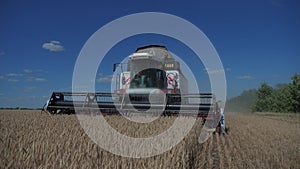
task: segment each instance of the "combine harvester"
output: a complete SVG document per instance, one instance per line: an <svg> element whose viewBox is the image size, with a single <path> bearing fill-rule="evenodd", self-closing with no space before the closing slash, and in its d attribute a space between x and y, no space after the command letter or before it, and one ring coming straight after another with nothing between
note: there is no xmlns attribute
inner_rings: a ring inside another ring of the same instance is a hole
<svg viewBox="0 0 300 169"><path fill-rule="evenodd" d="M205 120L214 120L220 117L220 110L214 94L210 93L188 93L188 86L186 78L181 71L179 62L175 60L165 46L151 45L138 48L128 59L128 63L113 64L114 73L118 67L122 71L115 76L115 91L112 93L88 93L82 92L78 93L66 92L53 92L50 99L44 107L44 110L51 114L70 114L79 113L91 113L100 112L104 115L135 113L146 114L158 113L164 115L175 115L194 116L201 117ZM217 126L217 132L220 132L220 125Z"/></svg>

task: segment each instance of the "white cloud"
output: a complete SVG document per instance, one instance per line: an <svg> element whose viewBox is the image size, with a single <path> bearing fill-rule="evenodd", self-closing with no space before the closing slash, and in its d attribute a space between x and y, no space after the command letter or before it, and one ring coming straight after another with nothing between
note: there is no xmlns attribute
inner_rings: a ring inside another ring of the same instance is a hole
<svg viewBox="0 0 300 169"><path fill-rule="evenodd" d="M19 82L19 80L17 79L8 79L8 82Z"/></svg>
<svg viewBox="0 0 300 169"><path fill-rule="evenodd" d="M243 75L245 76L238 76L237 79L246 80L255 79L255 77L247 75Z"/></svg>
<svg viewBox="0 0 300 169"><path fill-rule="evenodd" d="M46 81L46 79L44 78L35 78L34 80L39 82Z"/></svg>
<svg viewBox="0 0 300 169"><path fill-rule="evenodd" d="M79 92L83 92L92 91L95 89L91 86L85 85L81 86L73 86L75 87L70 86L67 90L74 90Z"/></svg>
<svg viewBox="0 0 300 169"><path fill-rule="evenodd" d="M1 51L0 52L0 56L4 56L5 54L5 52Z"/></svg>
<svg viewBox="0 0 300 169"><path fill-rule="evenodd" d="M23 74L10 73L5 75L8 77L12 77L23 76Z"/></svg>
<svg viewBox="0 0 300 169"><path fill-rule="evenodd" d="M23 69L24 74L20 73L9 73L4 75L0 75L0 80L3 79L7 80L9 82L17 82L25 80L30 81L41 82L48 81L45 78L33 76L35 72L36 73L37 73L41 74L38 72L46 73L44 72L48 73L46 71L39 69L31 70L33 69Z"/></svg>
<svg viewBox="0 0 300 169"><path fill-rule="evenodd" d="M23 70L24 72L29 74L30 73L47 73L49 72L42 69L29 69L27 68Z"/></svg>
<svg viewBox="0 0 300 169"><path fill-rule="evenodd" d="M6 77L7 78L3 77L1 78L4 79L4 78L7 79L8 82L19 82L20 80L18 78L24 75L22 74L13 73L9 73L5 75Z"/></svg>
<svg viewBox="0 0 300 169"><path fill-rule="evenodd" d="M36 87L34 86L30 87L28 87L23 90L26 92L30 92L36 89Z"/></svg>
<svg viewBox="0 0 300 169"><path fill-rule="evenodd" d="M100 77L95 80L99 83L110 83L112 81L112 77L114 76L110 75L104 75L100 74Z"/></svg>
<svg viewBox="0 0 300 169"><path fill-rule="evenodd" d="M37 69L33 71L36 72L48 73L48 71L41 69Z"/></svg>
<svg viewBox="0 0 300 169"><path fill-rule="evenodd" d="M29 69L24 69L24 72L27 73L32 73L34 71Z"/></svg>
<svg viewBox="0 0 300 169"><path fill-rule="evenodd" d="M50 51L57 52L66 50L64 48L59 41L49 41L51 42L44 43L42 46L43 48L48 50Z"/></svg>
<svg viewBox="0 0 300 169"><path fill-rule="evenodd" d="M30 81L43 82L47 80L45 78L35 77L29 77L28 76L27 81Z"/></svg>
<svg viewBox="0 0 300 169"><path fill-rule="evenodd" d="M205 68L204 71L209 74L217 74L224 73L224 69L213 69Z"/></svg>

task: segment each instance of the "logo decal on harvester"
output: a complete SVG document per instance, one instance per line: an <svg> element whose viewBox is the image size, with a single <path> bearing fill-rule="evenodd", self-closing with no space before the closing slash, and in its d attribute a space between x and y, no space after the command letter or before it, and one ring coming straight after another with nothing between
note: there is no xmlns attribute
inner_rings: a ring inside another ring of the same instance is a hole
<svg viewBox="0 0 300 169"><path fill-rule="evenodd" d="M178 77L177 73L169 73L167 74L168 86L169 84L171 88L174 89L178 88L178 83L177 79L178 81Z"/></svg>

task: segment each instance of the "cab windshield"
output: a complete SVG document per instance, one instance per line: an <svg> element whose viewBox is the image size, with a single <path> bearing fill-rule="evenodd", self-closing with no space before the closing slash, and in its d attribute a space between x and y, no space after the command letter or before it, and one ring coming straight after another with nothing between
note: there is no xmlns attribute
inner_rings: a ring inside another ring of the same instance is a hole
<svg viewBox="0 0 300 169"><path fill-rule="evenodd" d="M135 74L132 73L132 76L130 77L133 77L130 84L130 88L157 88L161 89L166 88L166 78L165 71L159 69L151 68L150 69L146 69L139 72Z"/></svg>

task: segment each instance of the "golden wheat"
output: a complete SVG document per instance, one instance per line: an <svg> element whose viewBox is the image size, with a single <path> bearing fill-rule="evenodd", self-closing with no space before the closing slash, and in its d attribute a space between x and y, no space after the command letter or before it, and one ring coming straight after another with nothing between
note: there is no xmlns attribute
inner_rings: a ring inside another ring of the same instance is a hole
<svg viewBox="0 0 300 169"><path fill-rule="evenodd" d="M103 150L88 137L81 127L75 115L63 115L51 116L46 114L42 114L38 111L25 111L1 110L0 115L0 168L300 168L300 133L299 135L300 124L299 120L287 120L283 117L277 118L270 118L266 116L248 115L240 115L226 114L227 124L230 128L230 135L214 135L206 142L202 144L198 144L198 137L200 133L201 125L201 119L197 120L194 126L187 136L177 145L170 150L164 153L153 157L137 159L118 156ZM120 116L109 116L105 117L109 124L115 128L121 133L131 136L138 137L148 137L162 132L171 125L176 117L164 117L148 124L141 124L130 122Z"/></svg>

